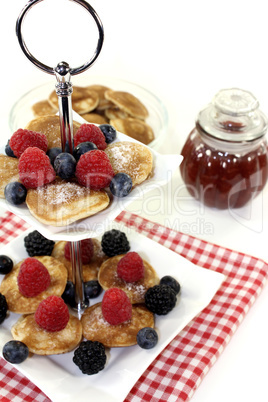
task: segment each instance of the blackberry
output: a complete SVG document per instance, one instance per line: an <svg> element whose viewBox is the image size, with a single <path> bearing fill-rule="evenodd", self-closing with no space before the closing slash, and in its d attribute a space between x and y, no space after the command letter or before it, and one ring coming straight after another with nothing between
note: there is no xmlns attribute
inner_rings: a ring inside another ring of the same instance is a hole
<svg viewBox="0 0 268 402"><path fill-rule="evenodd" d="M36 256L47 255L51 255L55 242L46 238L40 233L36 230L34 231L29 233L24 239L24 243L26 250L28 253L30 257Z"/></svg>
<svg viewBox="0 0 268 402"><path fill-rule="evenodd" d="M163 285L156 285L148 289L145 294L145 304L148 309L152 312L158 315L165 315L171 311L175 307L177 299L174 290L170 286L161 284Z"/></svg>
<svg viewBox="0 0 268 402"><path fill-rule="evenodd" d="M5 296L0 293L0 324L4 321L7 315L8 306L6 300Z"/></svg>
<svg viewBox="0 0 268 402"><path fill-rule="evenodd" d="M180 283L174 278L168 275L162 277L160 281L161 286L163 284L170 286L173 290L174 290L175 294L179 294L181 289Z"/></svg>
<svg viewBox="0 0 268 402"><path fill-rule="evenodd" d="M97 341L82 341L79 347L75 350L74 354L73 361L79 368L82 372L84 374L90 375L95 374L104 369L106 362L107 358L105 352L105 348L103 344Z"/></svg>
<svg viewBox="0 0 268 402"><path fill-rule="evenodd" d="M125 233L115 229L112 229L112 230L105 232L103 236L102 237L101 244L103 252L109 257L112 257L116 255L123 254L127 253L130 249L130 246L127 238L125 234Z"/></svg>

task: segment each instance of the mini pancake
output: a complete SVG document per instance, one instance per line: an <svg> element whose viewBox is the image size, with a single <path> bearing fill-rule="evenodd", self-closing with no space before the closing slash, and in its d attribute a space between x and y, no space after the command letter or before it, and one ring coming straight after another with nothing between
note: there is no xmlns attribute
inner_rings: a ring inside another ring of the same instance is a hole
<svg viewBox="0 0 268 402"><path fill-rule="evenodd" d="M82 339L82 325L78 318L74 317L70 313L70 317L67 325L63 330L55 332L49 332L41 328L35 321L34 314L24 316L20 317L18 321L12 326L11 331L13 338L26 344L30 352L39 355L50 355L66 353L71 351L78 346Z"/></svg>
<svg viewBox="0 0 268 402"><path fill-rule="evenodd" d="M120 141L108 145L105 151L108 156L112 166L115 174L122 172L128 174L131 178L134 185L142 183L148 177L152 170L153 166L153 157L151 152L148 148L141 144L125 141Z"/></svg>
<svg viewBox="0 0 268 402"><path fill-rule="evenodd" d="M149 114L147 109L143 103L137 98L133 95L127 92L121 91L116 91L110 90L105 92L105 98L110 101L112 102L120 109L131 116L143 120L147 118Z"/></svg>
<svg viewBox="0 0 268 402"><path fill-rule="evenodd" d="M117 325L110 325L104 318L102 314L101 303L97 303L85 310L81 320L83 331L83 336L88 340L101 342L105 347L125 347L137 344L136 336L140 329L146 327L150 327L154 328L154 314L148 310L145 305L141 304L132 305L132 318L127 322Z"/></svg>
<svg viewBox="0 0 268 402"><path fill-rule="evenodd" d="M115 119L124 119L128 117L129 115L117 107L110 107L105 110L105 115L110 121L114 120ZM111 122L109 123L112 124Z"/></svg>
<svg viewBox="0 0 268 402"><path fill-rule="evenodd" d="M89 89L85 87L74 86L73 88L72 99L72 109L79 114L84 114L90 112L96 108L98 106L99 102L99 97L98 93ZM48 101L51 105L53 107L58 109L58 97L55 91L54 91L48 96Z"/></svg>
<svg viewBox="0 0 268 402"><path fill-rule="evenodd" d="M19 160L16 158L11 157L6 155L0 154L0 198L5 198L4 191L5 188L8 183L16 181L19 181L19 177L18 164Z"/></svg>
<svg viewBox="0 0 268 402"><path fill-rule="evenodd" d="M63 226L68 225L80 219L88 217L95 214L104 209L109 205L110 200L106 192L101 190L97 191L92 190L81 185L74 181L69 181L56 178L53 182L38 188L28 190L26 198L26 203L32 215L39 221L47 225L58 226Z"/></svg>
<svg viewBox="0 0 268 402"><path fill-rule="evenodd" d="M129 117L127 118L118 118L112 119L111 118L110 123L115 129L144 144L147 145L154 140L154 133L152 129L148 124L141 120L134 118Z"/></svg>
<svg viewBox="0 0 268 402"><path fill-rule="evenodd" d="M48 149L55 147L61 147L61 138L60 121L58 115L48 115L46 116L41 116L36 118L32 120L26 125L25 129L38 132L45 134L48 140ZM81 124L75 121L73 123L73 134L75 135L76 131L77 131Z"/></svg>
<svg viewBox="0 0 268 402"><path fill-rule="evenodd" d="M21 294L18 287L17 279L22 261L15 265L10 273L5 276L0 286L0 292L6 297L8 308L11 312L22 314L30 314L35 312L40 302L49 296L53 295L60 296L62 295L65 289L67 278L67 271L64 265L56 259L50 256L36 256L35 258L41 262L47 269L50 275L51 281L50 286L45 291L34 297L26 297Z"/></svg>
<svg viewBox="0 0 268 402"><path fill-rule="evenodd" d="M115 287L122 289L126 293L130 300L132 304L139 303L143 303L145 294L148 289L153 286L159 283L159 277L154 269L147 261L143 260L144 266L144 277L138 281L134 282L127 282L120 278L117 274L117 265L120 260L125 255L118 255L110 258L101 265L99 272L98 279L100 284L104 290Z"/></svg>
<svg viewBox="0 0 268 402"><path fill-rule="evenodd" d="M108 120L104 117L97 113L94 113L90 112L92 113L87 113L83 115L83 119L90 123L101 124L107 124L108 122Z"/></svg>
<svg viewBox="0 0 268 402"><path fill-rule="evenodd" d="M96 238L92 239L94 247L94 254L92 258L88 264L82 264L83 281L86 282L92 280L98 280L98 274L101 264L109 258L103 253L100 242ZM64 253L64 249L67 241L60 241L55 243L53 250L51 255L63 263L67 269L68 273L68 280L72 281L72 273L71 262L65 258Z"/></svg>
<svg viewBox="0 0 268 402"><path fill-rule="evenodd" d="M97 108L99 111L103 111L104 110L112 105L112 103L105 98L105 92L111 89L106 86L105 86L97 84L92 84L94 85L87 86L87 90L88 89L97 93L99 97L99 102L97 106Z"/></svg>
<svg viewBox="0 0 268 402"><path fill-rule="evenodd" d="M32 110L34 114L36 117L49 115L57 113L57 108L52 107L52 105L47 101L49 100L44 100L37 102L33 105L32 106Z"/></svg>

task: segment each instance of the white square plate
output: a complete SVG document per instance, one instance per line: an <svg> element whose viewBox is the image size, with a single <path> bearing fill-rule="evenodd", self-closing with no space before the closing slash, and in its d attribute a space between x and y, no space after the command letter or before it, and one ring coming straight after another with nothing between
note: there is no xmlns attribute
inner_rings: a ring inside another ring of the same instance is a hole
<svg viewBox="0 0 268 402"><path fill-rule="evenodd" d="M156 316L155 324L159 337L159 341L155 348L148 350L143 350L137 345L124 348L114 348L107 350L107 364L103 371L91 376L83 375L78 368L72 361L73 352L61 355L49 356L42 356L34 355L21 364L14 366L42 390L54 402L83 402L88 399L100 402L119 402L123 401L137 380L156 357L187 324L208 305L223 281L224 275L196 266L178 254L122 225L113 223L112 226L125 232L131 245L131 251L136 251L154 267L160 278L165 275L170 275L176 278L181 284L181 294L175 307L167 316ZM23 240L28 231L5 246L1 248L0 253L11 257L15 263L27 256ZM10 327L20 318L18 314L11 313L1 326L0 349L1 353L5 343L11 339ZM92 304L101 300L102 294L97 298L92 300Z"/></svg>

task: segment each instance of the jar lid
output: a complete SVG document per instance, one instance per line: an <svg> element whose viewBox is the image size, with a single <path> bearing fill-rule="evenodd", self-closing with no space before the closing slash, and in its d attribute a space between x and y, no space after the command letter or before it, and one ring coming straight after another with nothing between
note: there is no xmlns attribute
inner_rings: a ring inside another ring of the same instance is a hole
<svg viewBox="0 0 268 402"><path fill-rule="evenodd" d="M266 116L259 110L259 102L250 92L236 88L232 88L230 89L224 89L218 92L210 104L199 113L197 119L197 123L205 133L222 140L234 142L251 141L265 135L267 130L268 121Z"/></svg>

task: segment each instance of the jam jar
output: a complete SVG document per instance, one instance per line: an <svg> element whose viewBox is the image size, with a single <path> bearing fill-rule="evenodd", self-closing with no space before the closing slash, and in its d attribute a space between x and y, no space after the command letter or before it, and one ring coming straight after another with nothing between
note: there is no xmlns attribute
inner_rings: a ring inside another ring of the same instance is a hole
<svg viewBox="0 0 268 402"><path fill-rule="evenodd" d="M267 129L267 118L259 109L259 104L257 100L250 92L235 88L220 90L211 103L198 114L195 127L189 135L184 145L181 153L184 158L181 164L180 169L182 178L185 183L190 194L204 204L218 209L237 208L242 207L255 197L265 186L268 174L266 133Z"/></svg>

